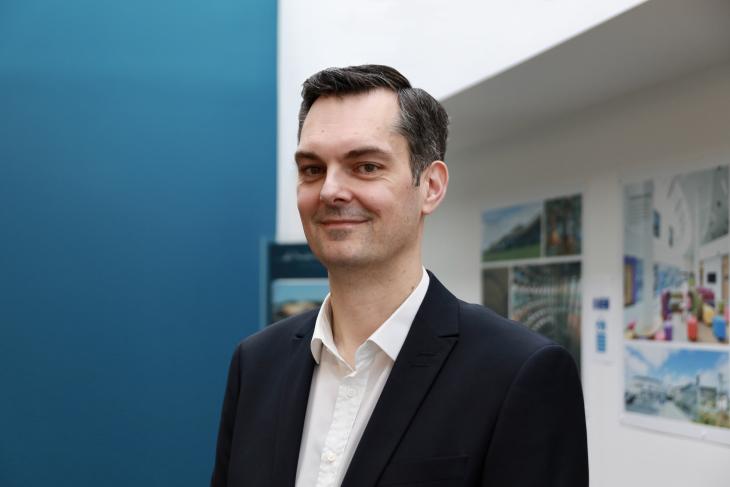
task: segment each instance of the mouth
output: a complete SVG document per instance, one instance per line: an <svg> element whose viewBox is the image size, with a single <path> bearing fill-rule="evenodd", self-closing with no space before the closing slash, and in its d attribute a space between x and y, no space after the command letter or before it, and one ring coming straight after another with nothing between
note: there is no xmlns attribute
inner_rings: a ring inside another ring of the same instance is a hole
<svg viewBox="0 0 730 487"><path fill-rule="evenodd" d="M325 228L331 229L350 228L366 222L368 220L356 219L327 219L319 222L319 224Z"/></svg>

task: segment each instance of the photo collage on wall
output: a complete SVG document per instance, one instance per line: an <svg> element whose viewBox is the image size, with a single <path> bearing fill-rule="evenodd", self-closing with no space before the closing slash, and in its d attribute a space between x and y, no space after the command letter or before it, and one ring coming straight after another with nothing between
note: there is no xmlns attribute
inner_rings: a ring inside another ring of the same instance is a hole
<svg viewBox="0 0 730 487"><path fill-rule="evenodd" d="M581 194L506 207L486 210L482 215L483 230L482 247L482 304L503 316L515 320L561 344L572 354L580 367L581 351L581 280L582 202Z"/></svg>
<svg viewBox="0 0 730 487"><path fill-rule="evenodd" d="M280 244L272 243L267 246L266 257L267 283L265 287L266 295L264 300L263 321L267 325L310 309L319 308L329 291L327 271L316 258L306 244Z"/></svg>
<svg viewBox="0 0 730 487"><path fill-rule="evenodd" d="M624 257L623 261L624 303L624 384L623 399L625 415L632 423L656 429L705 437L708 431L726 429L718 436L730 441L730 403L729 396L730 362L728 357L729 275L730 235L728 165L676 175L668 175L624 186Z"/></svg>

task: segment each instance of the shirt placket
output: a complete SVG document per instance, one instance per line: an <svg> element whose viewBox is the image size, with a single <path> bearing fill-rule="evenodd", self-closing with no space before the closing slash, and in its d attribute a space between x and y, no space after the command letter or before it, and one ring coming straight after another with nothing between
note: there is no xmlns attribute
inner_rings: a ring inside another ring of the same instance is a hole
<svg viewBox="0 0 730 487"><path fill-rule="evenodd" d="M368 347L356 351L356 367L353 372L346 364L340 362L338 367L345 370L346 374L341 380L337 392L332 422L325 439L324 447L321 458L317 482L317 487L330 487L335 485L344 461L344 454L363 398L373 356Z"/></svg>

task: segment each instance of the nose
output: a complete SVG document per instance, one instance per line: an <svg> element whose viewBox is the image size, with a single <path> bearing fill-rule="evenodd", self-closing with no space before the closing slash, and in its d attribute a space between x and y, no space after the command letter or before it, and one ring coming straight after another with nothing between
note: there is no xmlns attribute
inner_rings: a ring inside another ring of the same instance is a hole
<svg viewBox="0 0 730 487"><path fill-rule="evenodd" d="M323 184L320 190L320 200L329 205L336 205L349 202L352 198L352 194L348 184L346 175L343 170L336 168L328 168Z"/></svg>

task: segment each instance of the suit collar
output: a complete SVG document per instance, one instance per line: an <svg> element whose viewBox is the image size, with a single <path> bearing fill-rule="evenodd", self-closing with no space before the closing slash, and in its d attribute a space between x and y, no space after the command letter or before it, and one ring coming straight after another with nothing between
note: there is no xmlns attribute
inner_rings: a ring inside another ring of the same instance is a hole
<svg viewBox="0 0 730 487"><path fill-rule="evenodd" d="M427 324L436 336L443 337L458 336L458 326L459 300L436 278L432 272L428 271L430 279L430 285L424 301L414 322L419 320Z"/></svg>
<svg viewBox="0 0 730 487"><path fill-rule="evenodd" d="M398 307L366 340L380 349L393 361L395 361L401 349L409 330L424 299L430 283L430 274L422 268L422 276L418 284ZM322 351L324 347L341 362L345 362L335 345L332 329L332 315L330 295L328 294L318 312L315 324L310 346L315 362L319 364Z"/></svg>
<svg viewBox="0 0 730 487"><path fill-rule="evenodd" d="M342 487L369 487L376 484L385 466L388 462L458 338L458 300L430 273L430 285L384 388L367 425L342 483Z"/></svg>

